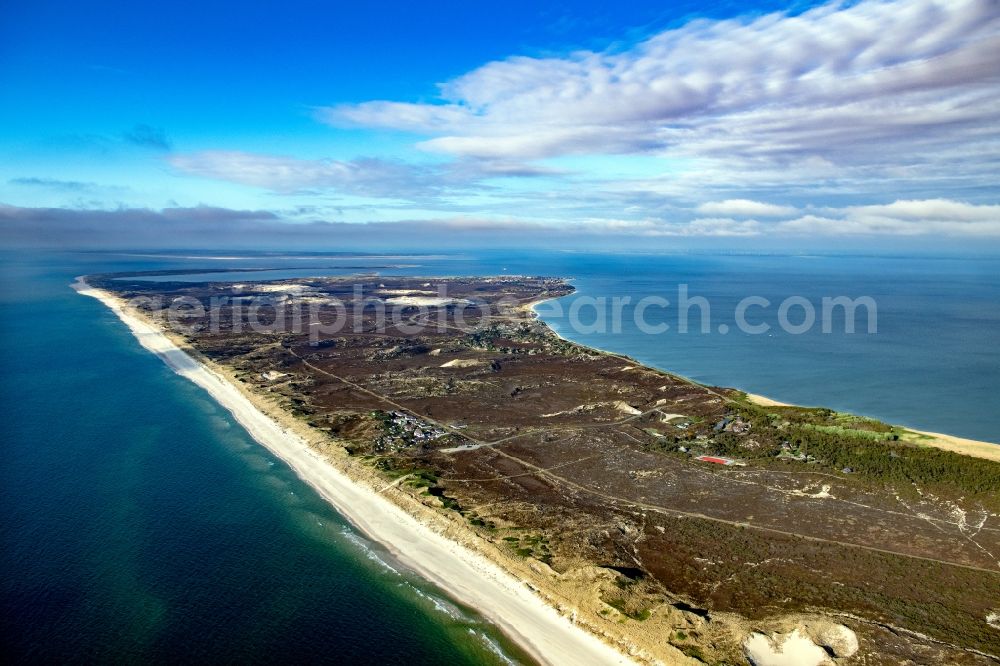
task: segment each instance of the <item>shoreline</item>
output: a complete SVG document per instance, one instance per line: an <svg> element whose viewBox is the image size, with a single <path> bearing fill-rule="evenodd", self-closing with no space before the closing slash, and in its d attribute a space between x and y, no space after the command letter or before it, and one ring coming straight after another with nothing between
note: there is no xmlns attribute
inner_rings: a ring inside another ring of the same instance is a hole
<svg viewBox="0 0 1000 666"><path fill-rule="evenodd" d="M72 287L80 293L98 299L121 319L144 348L160 357L172 370L206 390L259 443L281 459L358 530L385 547L398 562L437 587L453 599L476 610L529 655L542 663L604 664L609 663L693 663L673 643L661 646L649 629L624 630L593 610L588 602L593 578L563 577L541 563L518 560L458 518L388 481L368 464L347 454L338 440L294 416L266 387L261 388L243 372L206 359L183 337L141 312L127 309L125 300L113 293L90 286L82 275ZM950 449L945 439L980 451L949 449L958 454L1000 460L1000 445L905 429L901 443ZM700 386L697 382L648 366L622 354L584 345L562 337L537 314L536 306L558 297L546 297L519 305L518 310L532 312L552 335L578 346ZM717 395L738 405L760 400L762 404L783 405L777 401L740 391L740 395ZM739 616L726 619L721 612L717 619L742 632L754 629Z"/></svg>
<svg viewBox="0 0 1000 666"><path fill-rule="evenodd" d="M947 434L920 430L904 426L899 426L917 437L904 439L904 442L938 448L968 456L981 458L1000 463L1000 445L984 441L971 439ZM779 407L800 406L774 400L765 396L749 392L745 392L749 401L762 406L774 406Z"/></svg>
<svg viewBox="0 0 1000 666"><path fill-rule="evenodd" d="M1000 462L1000 444L942 433L922 430L906 426L897 426L912 434L913 438L908 438L902 441L912 444L933 447L967 456ZM547 297L528 303L524 307L534 314L535 318L545 324L558 339L608 355L621 358L635 364L653 369L693 384L701 385L700 383L667 370L646 365L621 353L585 344L562 335L537 312L536 306L559 297ZM785 407L803 407L803 405L778 401L763 395L742 390L750 402L762 406Z"/></svg>
<svg viewBox="0 0 1000 666"><path fill-rule="evenodd" d="M408 511L358 477L358 470L342 470L308 442L318 436L301 430L306 427L276 415L220 368L187 353L159 327L124 309L120 297L90 286L82 275L70 286L81 295L93 297L114 312L143 347L161 359L174 372L205 390L259 443L290 466L295 473L365 535L386 547L400 562L459 601L477 610L522 649L541 663L594 665L638 663L630 656L566 616L525 581L518 578L478 550L460 542L448 522L432 513Z"/></svg>

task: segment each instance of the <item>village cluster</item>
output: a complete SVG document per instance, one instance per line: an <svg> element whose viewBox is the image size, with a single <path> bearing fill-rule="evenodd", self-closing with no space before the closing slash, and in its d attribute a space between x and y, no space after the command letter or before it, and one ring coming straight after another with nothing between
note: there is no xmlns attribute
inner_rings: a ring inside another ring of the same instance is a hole
<svg viewBox="0 0 1000 666"><path fill-rule="evenodd" d="M407 413L398 411L391 411L381 415L384 427L384 431L377 439L374 447L376 451L383 452L396 451L413 446L431 442L449 434L444 429L427 423Z"/></svg>

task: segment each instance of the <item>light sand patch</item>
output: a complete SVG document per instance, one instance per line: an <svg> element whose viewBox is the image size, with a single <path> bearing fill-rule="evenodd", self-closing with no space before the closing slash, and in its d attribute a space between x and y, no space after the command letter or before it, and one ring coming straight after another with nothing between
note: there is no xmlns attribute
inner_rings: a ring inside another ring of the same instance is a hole
<svg viewBox="0 0 1000 666"><path fill-rule="evenodd" d="M842 658L853 656L859 650L859 644L857 636L850 628L840 624L833 624L814 632L814 637L820 646L826 647L835 657Z"/></svg>
<svg viewBox="0 0 1000 666"><path fill-rule="evenodd" d="M308 292L313 292L317 290L309 285L299 284L262 284L258 285L252 285L252 290L273 293L300 294Z"/></svg>
<svg viewBox="0 0 1000 666"><path fill-rule="evenodd" d="M391 296L401 296L424 295L428 295L432 296L436 295L436 292L429 290L403 289L381 289L378 293L382 295Z"/></svg>
<svg viewBox="0 0 1000 666"><path fill-rule="evenodd" d="M469 300L443 297L419 296L399 296L389 298L384 301L388 304L394 305L434 307L438 307L456 304L468 304Z"/></svg>
<svg viewBox="0 0 1000 666"><path fill-rule="evenodd" d="M276 371L271 370L261 374L265 380L273 382L273 381L290 376L286 373L283 373Z"/></svg>
<svg viewBox="0 0 1000 666"><path fill-rule="evenodd" d="M797 629L786 635L776 635L772 638L760 633L753 633L744 642L743 647L748 660L755 666L819 666L830 663L826 652Z"/></svg>
<svg viewBox="0 0 1000 666"><path fill-rule="evenodd" d="M924 445L951 451L964 455L1000 462L1000 444L975 440L939 433L907 429L908 433L904 434L902 440L920 445Z"/></svg>
<svg viewBox="0 0 1000 666"><path fill-rule="evenodd" d="M603 402L583 404L569 410L565 410L541 415L542 418L547 418L564 415L576 415L593 411L606 406L610 406L615 409L631 415L641 415L642 411L630 405L624 401L619 400L612 402Z"/></svg>
<svg viewBox="0 0 1000 666"><path fill-rule="evenodd" d="M799 490L785 491L790 495L812 498L831 498L832 496L830 492L832 486L824 483L818 491L812 492L814 486L807 487L805 490Z"/></svg>
<svg viewBox="0 0 1000 666"><path fill-rule="evenodd" d="M542 418L547 418L564 415L576 415L592 411L598 409L607 403L592 403L588 404L582 404L569 410L565 410L541 415Z"/></svg>
<svg viewBox="0 0 1000 666"><path fill-rule="evenodd" d="M612 404L616 409L627 414L634 415L638 415L642 414L642 411L630 405L624 401L616 401Z"/></svg>
<svg viewBox="0 0 1000 666"><path fill-rule="evenodd" d="M481 365L481 361L470 359L454 359L441 365L440 368L462 368L475 367Z"/></svg>
<svg viewBox="0 0 1000 666"><path fill-rule="evenodd" d="M746 393L747 398L754 403L763 406L768 406L783 407L792 406L787 403L780 402L758 394Z"/></svg>

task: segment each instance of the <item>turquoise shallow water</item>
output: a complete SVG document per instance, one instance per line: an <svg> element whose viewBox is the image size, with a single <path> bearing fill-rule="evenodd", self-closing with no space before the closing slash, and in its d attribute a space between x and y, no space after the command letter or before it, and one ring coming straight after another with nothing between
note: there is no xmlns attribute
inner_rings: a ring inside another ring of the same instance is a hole
<svg viewBox="0 0 1000 666"><path fill-rule="evenodd" d="M77 296L66 286L77 274L113 270L229 268L282 266L271 278L317 274L315 258L256 257L233 261L93 255L4 256L0 296L0 369L3 410L2 531L0 594L8 653L17 661L160 662L177 660L254 662L280 655L290 660L337 659L351 662L504 663L497 646L515 659L524 657L474 614L451 603L366 542L282 464L255 443L204 394L139 347L121 323L95 300ZM412 261L418 266L386 272L443 275L518 273L571 276L581 296L663 296L673 300L679 283L710 300L714 324L729 322L736 302L746 295L763 295L776 302L788 296L873 295L880 309L877 335L810 332L804 335L682 334L643 335L631 325L628 305L619 334L573 332L565 315L546 318L560 333L712 384L733 385L788 401L833 406L923 428L997 441L995 420L1000 374L1000 260L849 257L739 257L481 253Z"/></svg>
<svg viewBox="0 0 1000 666"><path fill-rule="evenodd" d="M365 541L287 468L256 443L200 390L172 373L160 360L141 349L122 324L96 300L79 296L65 287L82 266L43 260L6 264L2 303L3 340L2 535L0 592L7 657L17 662L237 662L335 660L348 663L499 664L520 656L497 631L397 566L377 547Z"/></svg>

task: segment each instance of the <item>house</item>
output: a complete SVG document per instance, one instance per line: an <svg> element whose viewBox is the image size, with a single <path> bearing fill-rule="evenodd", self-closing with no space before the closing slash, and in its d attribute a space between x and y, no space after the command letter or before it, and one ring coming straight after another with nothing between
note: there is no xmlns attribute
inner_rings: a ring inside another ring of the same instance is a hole
<svg viewBox="0 0 1000 666"><path fill-rule="evenodd" d="M719 456L705 455L697 456L695 459L699 461L706 462L728 466L746 466L746 462L731 458Z"/></svg>
<svg viewBox="0 0 1000 666"><path fill-rule="evenodd" d="M696 457L696 460L718 464L725 465L731 465L735 462L731 459L706 455Z"/></svg>

